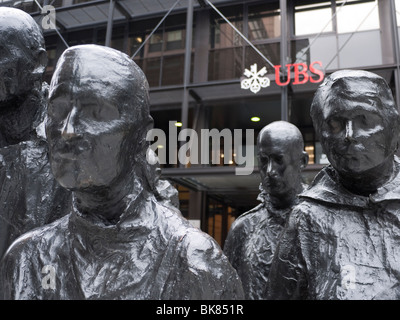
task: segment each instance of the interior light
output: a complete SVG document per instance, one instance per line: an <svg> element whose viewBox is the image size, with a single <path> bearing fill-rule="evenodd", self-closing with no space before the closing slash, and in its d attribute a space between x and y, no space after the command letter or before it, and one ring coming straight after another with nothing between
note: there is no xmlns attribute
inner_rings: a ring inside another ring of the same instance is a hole
<svg viewBox="0 0 400 320"><path fill-rule="evenodd" d="M164 146L162 145L157 145L157 148L160 149L164 148Z"/></svg>
<svg viewBox="0 0 400 320"><path fill-rule="evenodd" d="M221 158L224 158L224 154L221 154Z"/></svg>
<svg viewBox="0 0 400 320"><path fill-rule="evenodd" d="M176 121L175 126L180 127L182 127L182 123L181 122L177 122Z"/></svg>
<svg viewBox="0 0 400 320"><path fill-rule="evenodd" d="M250 120L254 122L256 122L260 121L260 118L256 116L255 116L250 119Z"/></svg>

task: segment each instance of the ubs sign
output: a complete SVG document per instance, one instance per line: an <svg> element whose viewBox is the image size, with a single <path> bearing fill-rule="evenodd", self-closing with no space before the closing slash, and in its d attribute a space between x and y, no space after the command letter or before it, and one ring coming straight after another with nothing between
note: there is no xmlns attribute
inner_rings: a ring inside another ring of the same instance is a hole
<svg viewBox="0 0 400 320"><path fill-rule="evenodd" d="M316 67L317 64L322 69L322 62L318 61L314 61L308 66L304 63L286 64L287 77L283 79L280 77L282 66L278 65L274 66L275 72L275 80L277 85L282 86L286 86L291 83L294 85L300 85L308 82L313 83L320 83L324 78L324 72ZM244 76L248 77L241 81L241 89L250 89L254 93L260 92L261 87L267 88L270 84L270 80L264 76L267 72L265 66L259 71L257 71L257 64L253 64L250 70L245 69ZM292 69L293 71L293 79L292 76Z"/></svg>

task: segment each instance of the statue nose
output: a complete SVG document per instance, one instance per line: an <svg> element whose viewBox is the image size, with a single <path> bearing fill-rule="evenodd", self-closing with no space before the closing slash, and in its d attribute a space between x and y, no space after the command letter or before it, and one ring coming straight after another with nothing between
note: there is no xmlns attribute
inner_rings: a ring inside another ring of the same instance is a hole
<svg viewBox="0 0 400 320"><path fill-rule="evenodd" d="M69 113L65 121L62 129L61 132L62 137L66 139L70 139L73 138L77 136L76 131L75 125L76 119L76 115L77 111L76 107L73 107L73 108Z"/></svg>
<svg viewBox="0 0 400 320"><path fill-rule="evenodd" d="M350 120L346 122L345 139L347 141L353 141L356 139L354 139L353 122Z"/></svg>
<svg viewBox="0 0 400 320"><path fill-rule="evenodd" d="M275 169L271 160L269 160L267 165L267 169L266 171L267 175L271 176L275 175Z"/></svg>

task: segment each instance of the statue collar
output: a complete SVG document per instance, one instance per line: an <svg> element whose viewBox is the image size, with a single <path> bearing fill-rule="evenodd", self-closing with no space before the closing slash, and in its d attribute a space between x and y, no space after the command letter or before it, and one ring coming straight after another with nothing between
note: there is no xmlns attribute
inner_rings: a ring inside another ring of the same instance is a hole
<svg viewBox="0 0 400 320"><path fill-rule="evenodd" d="M324 168L318 173L309 189L299 195L300 199L312 199L321 202L358 207L365 207L370 203L379 203L385 201L396 200L400 200L400 159L395 155L394 163L397 173L394 178L381 187L374 193L373 193L368 196L357 195L347 190L339 181L336 172L331 165Z"/></svg>
<svg viewBox="0 0 400 320"><path fill-rule="evenodd" d="M261 202L261 206L265 208L268 212L274 216L285 217L289 214L293 207L294 206L287 208L283 209L279 209L275 208L272 206L268 192L263 187L262 183L260 183L259 188L260 192L257 198L257 200ZM303 191L306 190L307 186L308 185L302 184L303 190ZM297 197L295 204L293 205L297 205L299 199Z"/></svg>
<svg viewBox="0 0 400 320"><path fill-rule="evenodd" d="M153 196L145 191L142 184L136 180L134 190L132 193L125 197L126 207L119 220L116 224L111 225L107 225L100 221L94 221L86 217L78 211L75 204L75 200L73 200L72 213L70 219L70 228L75 231L72 232L89 237L94 236L97 238L101 235L110 240L115 239L124 239L124 241L128 241L132 237L136 238L141 235L146 235L154 229L155 225L154 221L157 219L155 211L150 208L152 201L147 201Z"/></svg>

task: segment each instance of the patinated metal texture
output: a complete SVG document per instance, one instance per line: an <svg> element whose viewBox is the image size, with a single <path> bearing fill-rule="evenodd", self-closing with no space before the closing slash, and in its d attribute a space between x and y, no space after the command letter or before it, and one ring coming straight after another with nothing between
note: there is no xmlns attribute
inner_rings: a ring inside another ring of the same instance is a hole
<svg viewBox="0 0 400 320"><path fill-rule="evenodd" d="M46 129L49 145L52 172L59 183L73 192L73 207L69 214L48 225L29 232L13 243L3 260L0 274L5 290L4 299L239 299L244 296L239 277L214 239L198 229L191 226L176 209L157 196L156 169L145 160L149 144L144 138L154 122L149 113L148 83L142 71L127 55L113 49L95 45L82 45L67 49L59 59L50 87L48 114Z"/></svg>
<svg viewBox="0 0 400 320"><path fill-rule="evenodd" d="M267 292L270 299L400 299L398 285L400 277L400 163L395 154L398 147L399 129L399 115L390 89L385 80L379 76L370 72L353 70L341 70L330 75L318 89L315 95L311 109L311 115L323 148L331 164L322 170L316 177L311 187L300 196L301 201L293 210L287 227L283 232L271 268Z"/></svg>
<svg viewBox="0 0 400 320"><path fill-rule="evenodd" d="M276 249L279 237L283 229L288 216L293 206L298 203L297 195L305 189L305 185L302 184L301 171L308 163L308 155L304 150L304 145L301 133L296 126L284 121L278 121L265 126L261 131L258 137L257 142L261 181L259 198L261 204L249 211L239 216L232 225L225 243L224 250L234 268L236 269L242 282L246 299L266 299L265 290L268 280L268 276L273 255Z"/></svg>
<svg viewBox="0 0 400 320"><path fill-rule="evenodd" d="M19 236L28 231L51 222L61 217L68 212L68 206L71 197L70 192L61 187L55 180L51 172L47 153L48 149L44 132L44 121L47 104L48 85L42 82L42 78L47 62L47 55L45 49L43 36L40 28L29 14L17 9L1 7L0 12L0 187L0 258L4 254L11 243Z"/></svg>

